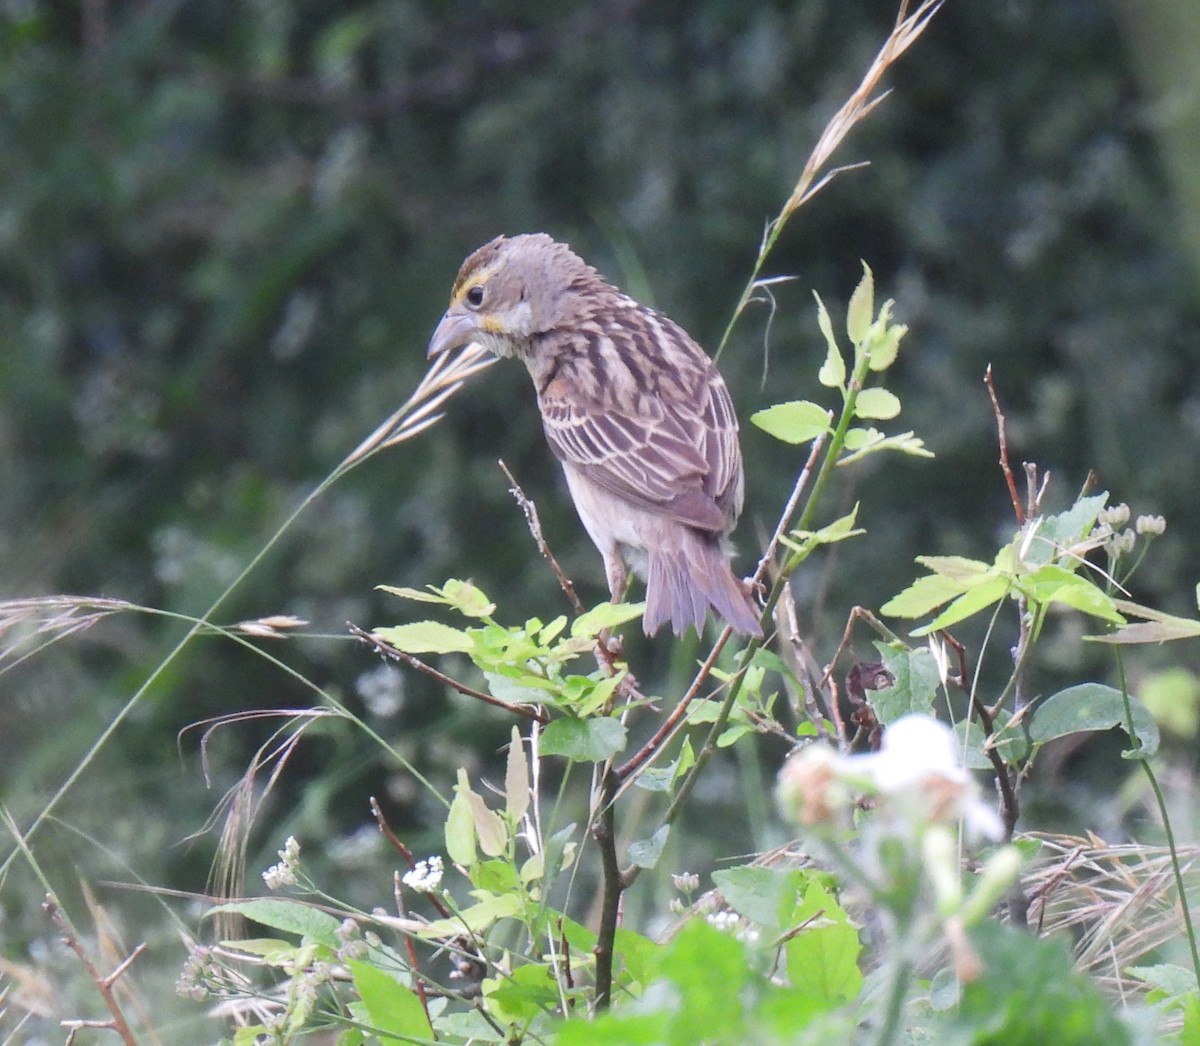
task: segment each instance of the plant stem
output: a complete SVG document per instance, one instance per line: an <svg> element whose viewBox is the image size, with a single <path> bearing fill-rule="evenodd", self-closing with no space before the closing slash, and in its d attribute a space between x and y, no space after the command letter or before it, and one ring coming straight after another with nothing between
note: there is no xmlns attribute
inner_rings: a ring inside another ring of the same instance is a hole
<svg viewBox="0 0 1200 1046"><path fill-rule="evenodd" d="M904 1005L907 995L912 972L911 962L906 958L898 958L893 966L889 983L887 1006L884 1021L875 1040L876 1046L887 1046L896 1041L901 1025Z"/></svg>
<svg viewBox="0 0 1200 1046"><path fill-rule="evenodd" d="M1122 653L1119 647L1114 647L1114 654L1124 709L1126 731L1136 748L1133 756L1140 763L1152 789L1162 822L1167 844L1190 952L1194 974L1200 984L1200 953L1188 902L1178 850L1164 795L1146 756L1141 750L1141 744L1134 730L1131 701L1127 685Z"/></svg>
<svg viewBox="0 0 1200 1046"><path fill-rule="evenodd" d="M615 797L621 781L610 765L605 771L599 799L600 807L599 818L593 829L593 835L600 849L603 881L603 888L599 928L594 952L596 963L595 1005L597 1010L607 1009L611 1004L616 931L618 922L620 903L624 885L616 852L615 827Z"/></svg>

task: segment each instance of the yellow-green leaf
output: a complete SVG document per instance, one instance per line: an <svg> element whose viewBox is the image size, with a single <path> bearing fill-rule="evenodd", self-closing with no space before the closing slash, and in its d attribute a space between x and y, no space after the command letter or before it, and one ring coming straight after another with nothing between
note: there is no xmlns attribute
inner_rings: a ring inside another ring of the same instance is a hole
<svg viewBox="0 0 1200 1046"><path fill-rule="evenodd" d="M374 629L372 635L406 653L435 653L468 652L475 650L475 641L468 633L435 621L423 621L404 625Z"/></svg>
<svg viewBox="0 0 1200 1046"><path fill-rule="evenodd" d="M866 263L862 262L864 275L852 295L847 310L847 333L851 343L857 346L864 342L870 329L874 314L874 287L872 271Z"/></svg>
<svg viewBox="0 0 1200 1046"><path fill-rule="evenodd" d="M856 416L863 419L878 420L887 420L895 417L900 413L901 407L900 399L884 388L874 387L864 389L859 393L855 402L855 412Z"/></svg>
<svg viewBox="0 0 1200 1046"><path fill-rule="evenodd" d="M774 405L754 413L751 417L752 423L777 439L794 445L811 441L830 429L830 412L812 401L791 401Z"/></svg>
<svg viewBox="0 0 1200 1046"><path fill-rule="evenodd" d="M517 727L512 726L509 749L507 755L505 779L505 792L506 812L514 823L520 820L528 808L531 797L529 774L520 733Z"/></svg>
<svg viewBox="0 0 1200 1046"><path fill-rule="evenodd" d="M827 310L819 296L814 292L818 307L818 324L827 344L827 355L817 377L823 386L842 389L845 382L846 368L833 333L832 324Z"/></svg>

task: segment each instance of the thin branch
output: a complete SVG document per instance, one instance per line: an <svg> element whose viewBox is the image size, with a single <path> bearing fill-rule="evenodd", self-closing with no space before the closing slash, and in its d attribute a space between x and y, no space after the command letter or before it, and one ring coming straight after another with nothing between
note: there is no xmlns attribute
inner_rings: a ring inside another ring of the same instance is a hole
<svg viewBox="0 0 1200 1046"><path fill-rule="evenodd" d="M379 803L375 797L371 796L368 801L373 816L379 829L384 836L403 857L410 870L415 868L416 863L413 853L396 835L386 820ZM436 893L428 893L428 898L441 917L448 918L452 915L450 910Z"/></svg>
<svg viewBox="0 0 1200 1046"><path fill-rule="evenodd" d="M1019 801L1008 766L994 745L985 743L984 751L992 765L1001 799L1001 815L1005 829L1005 839L1011 840L1019 814ZM977 688L969 683L964 645L948 632L942 631L937 634L955 650L959 663L958 684L967 693L985 735L985 741L991 741L995 735L994 715L978 693Z"/></svg>
<svg viewBox="0 0 1200 1046"><path fill-rule="evenodd" d="M605 772L599 798L600 816L592 831L600 851L603 881L600 920L594 952L596 963L595 986L595 1003L598 1010L607 1009L611 1004L616 931L618 926L621 896L627 882L620 869L616 849L615 826L615 800L621 783L619 777L610 766Z"/></svg>
<svg viewBox="0 0 1200 1046"><path fill-rule="evenodd" d="M78 940L69 922L52 894L47 894L43 903L43 908L60 931L63 943L76 954L88 975L100 993L111 1016L108 1021L93 1021L83 1020L62 1022L62 1026L73 1029L67 1041L74 1037L74 1032L81 1027L110 1029L116 1032L126 1046L137 1046L137 1042L122 1011L113 986L147 946L142 943L106 977L101 974Z"/></svg>
<svg viewBox="0 0 1200 1046"><path fill-rule="evenodd" d="M576 593L574 585L562 569L544 537L535 503L527 496L502 459L498 463L510 483L510 492L520 507L540 553L549 565L577 616L582 614L585 609Z"/></svg>
<svg viewBox="0 0 1200 1046"><path fill-rule="evenodd" d="M1000 406L994 384L991 364L989 363L985 372L985 382L991 401L997 427L999 447L999 463L1007 485L1015 516L1019 527L1026 523L1026 516L1017 489L1013 472L1010 465L1006 433L1006 424L1004 415Z"/></svg>
<svg viewBox="0 0 1200 1046"><path fill-rule="evenodd" d="M544 725L549 722L549 717L545 711L536 707L508 702L471 687L439 671L418 658L387 643L375 635L347 621L350 633L385 657L401 662L425 674L464 695L538 722Z"/></svg>

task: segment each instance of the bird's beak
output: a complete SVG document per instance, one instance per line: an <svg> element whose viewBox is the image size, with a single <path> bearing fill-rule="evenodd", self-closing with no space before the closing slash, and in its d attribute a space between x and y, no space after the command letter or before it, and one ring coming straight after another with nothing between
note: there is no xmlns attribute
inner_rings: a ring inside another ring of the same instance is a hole
<svg viewBox="0 0 1200 1046"><path fill-rule="evenodd" d="M447 312L437 326L431 338L427 352L427 358L431 358L469 343L476 338L477 328L473 318L467 314Z"/></svg>

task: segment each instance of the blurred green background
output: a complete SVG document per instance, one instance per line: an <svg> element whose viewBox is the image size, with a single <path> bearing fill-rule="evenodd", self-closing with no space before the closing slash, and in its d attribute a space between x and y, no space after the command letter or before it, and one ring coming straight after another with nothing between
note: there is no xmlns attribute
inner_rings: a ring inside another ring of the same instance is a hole
<svg viewBox="0 0 1200 1046"><path fill-rule="evenodd" d="M895 6L881 0L597 2L205 0L7 0L0 16L0 598L68 593L114 596L181 614L201 614L303 497L411 391L461 257L496 233L546 230L713 347L749 273L764 223L778 212L824 124L854 87L891 25ZM746 314L721 362L741 416L782 399L816 396L820 349L811 290L839 309L867 261L910 330L891 386L937 459L879 458L843 481L828 515L859 501L869 535L805 571L795 591L818 660L831 657L851 605L877 606L910 580L921 552L987 556L1013 527L982 376L990 361L1007 414L1014 463L1035 459L1054 474L1050 506L1065 507L1093 468L1101 488L1170 524L1138 578L1140 600L1189 614L1200 558L1193 536L1200 492L1200 9L1193 0L949 3L887 81L894 93L835 157L872 166L842 176L793 218L766 270L798 279L776 289L777 311ZM441 787L460 765L476 768L507 738L507 720L464 705L427 680L389 670L344 637L346 620L371 627L417 616L373 588L471 576L513 621L566 609L495 463L501 455L539 507L552 545L590 603L605 595L601 565L575 517L542 436L523 368L500 365L460 392L437 428L355 470L309 509L217 616L223 621L289 612L329 636L272 644L271 651L349 705ZM200 640L152 687L32 842L55 887L70 898L80 877L203 890L215 844L211 833L190 841L272 725L233 725L212 737L206 786L197 721L238 710L305 707L314 697L293 678L229 642ZM25 827L184 630L171 619L121 614L0 674L0 801ZM294 832L332 889L366 904L389 902L391 859L372 828L365 798L374 793L416 850L437 850L441 808L357 729L334 721L314 726L268 799L251 847L251 879ZM749 503L738 538L747 566L788 495L802 456L745 424ZM21 965L49 952L40 887L18 860L0 886L0 954ZM768 770L729 761L705 782L706 826L730 820L728 850L754 846L737 785ZM695 650L633 638L629 647L646 690L669 695ZM1104 659L1080 660L1078 622L1060 621L1062 657L1036 667L1040 686L1102 674ZM1117 816L1077 795L1064 769L1041 784L1058 823ZM160 921L148 895L103 889L133 944ZM164 941L163 977L183 953Z"/></svg>

